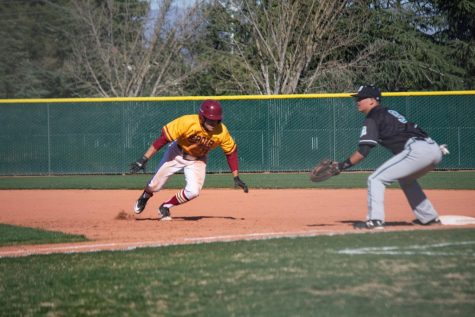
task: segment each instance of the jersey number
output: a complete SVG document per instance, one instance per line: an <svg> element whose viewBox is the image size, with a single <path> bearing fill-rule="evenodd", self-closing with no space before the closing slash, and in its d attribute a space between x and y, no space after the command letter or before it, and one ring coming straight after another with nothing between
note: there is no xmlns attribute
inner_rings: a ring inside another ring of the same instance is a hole
<svg viewBox="0 0 475 317"><path fill-rule="evenodd" d="M407 119L402 115L397 112L398 111L392 110L388 110L388 112L392 115L397 118L398 121L404 124L407 123Z"/></svg>

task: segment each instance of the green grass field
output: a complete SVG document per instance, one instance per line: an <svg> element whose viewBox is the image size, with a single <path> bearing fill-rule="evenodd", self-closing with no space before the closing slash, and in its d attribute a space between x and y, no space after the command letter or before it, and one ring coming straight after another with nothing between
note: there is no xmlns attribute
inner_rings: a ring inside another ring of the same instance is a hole
<svg viewBox="0 0 475 317"><path fill-rule="evenodd" d="M431 316L473 316L475 312L475 229L442 229L398 232L374 232L343 235L202 244L139 249L131 251L107 251L90 253L38 255L16 258L0 258L0 316ZM114 176L0 177L0 189L141 189L151 175ZM366 188L367 173L345 173L324 183L316 184L309 182L307 174L245 174L241 177L253 188ZM0 247L23 244L85 241L84 237L0 224ZM465 172L432 172L420 180L425 189L475 189L475 171ZM233 187L232 178L229 174L208 174L205 188ZM175 175L168 184L169 189L183 187L183 175Z"/></svg>
<svg viewBox="0 0 475 317"><path fill-rule="evenodd" d="M104 252L81 254L38 255L20 258L0 258L0 316L7 316L354 316L473 316L475 309L475 230L457 229L355 234L221 243L141 249L127 252Z"/></svg>
<svg viewBox="0 0 475 317"><path fill-rule="evenodd" d="M0 177L0 189L142 189L152 175L148 174L142 175L90 175L21 177ZM243 174L241 178L252 188L366 188L366 183L369 173L347 172L320 183L312 183L306 173L297 174L293 173ZM460 172L452 171L450 172L431 172L420 179L421 186L428 189L475 189L475 171L466 171ZM231 174L208 174L205 183L205 188L225 188L234 186ZM178 174L171 177L166 188L182 188L184 184L184 179L183 175ZM392 187L398 187L395 183Z"/></svg>
<svg viewBox="0 0 475 317"><path fill-rule="evenodd" d="M84 236L67 234L60 232L54 232L31 228L26 228L4 224L0 224L0 246L16 245L25 244L45 244L52 243L75 242L85 241L87 240Z"/></svg>

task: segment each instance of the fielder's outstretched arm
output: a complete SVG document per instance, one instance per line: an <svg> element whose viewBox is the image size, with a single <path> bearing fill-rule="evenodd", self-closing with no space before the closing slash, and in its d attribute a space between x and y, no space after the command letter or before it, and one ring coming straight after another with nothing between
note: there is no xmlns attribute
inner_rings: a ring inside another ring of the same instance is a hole
<svg viewBox="0 0 475 317"><path fill-rule="evenodd" d="M351 167L361 162L369 153L369 152L373 146L365 144L361 144L355 152L348 158L344 161L339 163L338 166L340 170L341 171Z"/></svg>

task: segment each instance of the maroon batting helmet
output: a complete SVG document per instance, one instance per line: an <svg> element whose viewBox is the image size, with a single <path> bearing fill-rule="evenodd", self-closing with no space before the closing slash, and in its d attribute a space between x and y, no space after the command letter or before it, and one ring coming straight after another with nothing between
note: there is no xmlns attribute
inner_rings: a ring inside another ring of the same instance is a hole
<svg viewBox="0 0 475 317"><path fill-rule="evenodd" d="M206 100L200 105L199 115L207 119L212 120L222 120L222 109L221 105L219 101L213 100Z"/></svg>

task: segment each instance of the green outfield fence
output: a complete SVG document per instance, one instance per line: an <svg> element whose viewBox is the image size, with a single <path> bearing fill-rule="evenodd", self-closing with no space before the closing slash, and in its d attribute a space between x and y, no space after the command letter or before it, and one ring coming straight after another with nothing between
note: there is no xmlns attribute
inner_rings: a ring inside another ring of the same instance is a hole
<svg viewBox="0 0 475 317"><path fill-rule="evenodd" d="M163 125L180 115L197 112L201 101L210 97L179 97L151 98L118 98L22 100L0 100L0 175L112 174L127 173L129 163L140 157L159 134ZM342 94L212 97L221 101L224 109L224 121L238 144L241 172L307 172L317 162L324 158L339 160L346 159L356 148L364 116L357 111L353 100L347 92ZM410 120L419 123L437 142L448 144L451 154L445 157L438 169L475 169L475 91L383 93L383 105L389 106L406 115ZM389 157L389 153L380 146L370 153L369 157L352 170L372 170ZM227 163L221 149L211 152L208 167L208 172L229 172ZM163 150L148 165L151 173L161 157Z"/></svg>

